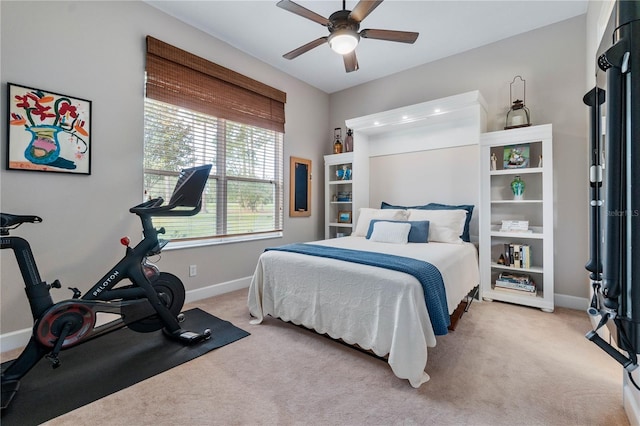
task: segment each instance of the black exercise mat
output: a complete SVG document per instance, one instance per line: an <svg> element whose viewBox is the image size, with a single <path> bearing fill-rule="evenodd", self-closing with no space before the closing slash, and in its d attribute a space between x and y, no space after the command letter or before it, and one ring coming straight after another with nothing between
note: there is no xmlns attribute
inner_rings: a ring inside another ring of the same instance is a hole
<svg viewBox="0 0 640 426"><path fill-rule="evenodd" d="M150 333L137 333L125 328L116 331L61 352L60 358L62 365L53 371L48 360L43 358L20 382L20 389L7 409L2 410L1 426L20 425L36 425L80 407L200 356L210 351L238 340L251 334L226 321L222 320L199 309L192 309L185 312L185 320L181 325L184 329L200 332L207 328L212 329L212 337L208 340L189 347L165 337L161 331Z"/></svg>

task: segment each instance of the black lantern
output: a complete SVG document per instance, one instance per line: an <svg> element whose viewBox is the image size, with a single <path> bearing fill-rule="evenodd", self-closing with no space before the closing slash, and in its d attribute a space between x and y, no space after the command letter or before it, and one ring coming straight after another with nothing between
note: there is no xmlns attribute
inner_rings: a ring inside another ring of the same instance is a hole
<svg viewBox="0 0 640 426"><path fill-rule="evenodd" d="M531 126L530 115L529 109L525 106L526 86L526 81L522 77L518 75L513 80L510 85L510 96L511 106L507 114L506 119L505 130L510 129ZM514 101L513 90L513 86L518 78L522 81L523 88L522 91L522 100L517 98Z"/></svg>

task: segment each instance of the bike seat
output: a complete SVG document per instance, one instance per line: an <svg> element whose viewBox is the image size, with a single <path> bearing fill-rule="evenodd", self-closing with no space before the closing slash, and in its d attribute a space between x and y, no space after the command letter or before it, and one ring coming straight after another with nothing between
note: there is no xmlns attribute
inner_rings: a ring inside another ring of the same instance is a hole
<svg viewBox="0 0 640 426"><path fill-rule="evenodd" d="M29 222L30 223L37 223L42 222L42 218L37 216L29 215L17 215L5 213L0 213L0 228L7 228Z"/></svg>

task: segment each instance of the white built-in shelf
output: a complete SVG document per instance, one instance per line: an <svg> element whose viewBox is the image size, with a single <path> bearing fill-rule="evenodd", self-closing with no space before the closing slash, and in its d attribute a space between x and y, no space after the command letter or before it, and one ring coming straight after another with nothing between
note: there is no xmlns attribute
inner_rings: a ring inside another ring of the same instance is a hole
<svg viewBox="0 0 640 426"><path fill-rule="evenodd" d="M530 273L543 273L544 271L543 267L538 266L534 266L527 268L519 268L503 265L497 264L499 263L492 262L491 265L492 268L511 271L515 272Z"/></svg>
<svg viewBox="0 0 640 426"><path fill-rule="evenodd" d="M511 169L493 170L488 173L491 175L519 175L539 173L543 173L543 168L539 167L533 168L527 168Z"/></svg>
<svg viewBox="0 0 640 426"><path fill-rule="evenodd" d="M325 239L334 238L341 235L350 235L355 219L354 215L358 213L354 209L354 200L359 196L354 189L357 189L356 182L360 177L359 170L354 170L353 165L353 152L325 155ZM344 180L338 178L336 171L341 170L344 166L351 170L352 175L352 179ZM343 222L338 222L338 217L341 212L351 212L351 223ZM351 200L340 201L333 199L338 197L338 192L351 192Z"/></svg>
<svg viewBox="0 0 640 426"><path fill-rule="evenodd" d="M479 247L482 297L486 300L495 300L525 305L539 308L547 312L554 311L554 279L553 186L552 125L545 125L485 133L480 136L481 150L480 249ZM495 282L500 273L506 271L516 274L529 275L538 287L535 295L523 292L505 291L495 287ZM497 264L498 257L505 252L505 245L529 245L532 255L532 265L529 269ZM530 161L535 167L504 169L502 163L505 147L523 145L529 146ZM530 232L500 232L501 220L528 220ZM514 176L520 176L526 184L523 200L510 199L510 182ZM496 170L491 170L491 157L492 153L499 159ZM542 166L538 167L539 155L543 158Z"/></svg>
<svg viewBox="0 0 640 426"><path fill-rule="evenodd" d="M544 201L540 199L535 199L527 200L529 199L525 200L491 200L490 202L493 204L518 204L537 203L543 203Z"/></svg>

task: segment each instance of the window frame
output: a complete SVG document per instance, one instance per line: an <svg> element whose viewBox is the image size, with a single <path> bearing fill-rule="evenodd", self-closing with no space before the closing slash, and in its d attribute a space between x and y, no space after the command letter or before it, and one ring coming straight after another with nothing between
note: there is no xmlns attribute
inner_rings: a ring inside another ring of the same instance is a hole
<svg viewBox="0 0 640 426"><path fill-rule="evenodd" d="M167 248L281 237L284 223L284 132L286 93L258 81L147 35L146 39L145 120L145 147L147 136L147 98L195 114L203 114L216 120L216 137L224 139L224 144L216 143L216 163L210 178L216 180L216 223L215 236L175 239ZM273 156L273 179L256 179L245 176L232 176L227 173L227 122L275 132L276 137ZM230 182L244 182L269 183L275 185L273 205L273 230L253 232L242 234L228 234L229 210L227 200ZM143 167L146 176L148 170L145 163ZM197 133L193 133L193 140L197 139Z"/></svg>
<svg viewBox="0 0 640 426"><path fill-rule="evenodd" d="M240 123L233 123L234 126L243 126L251 131L255 129L273 134L272 158L274 175L273 179L269 178L238 176L228 173L227 154L228 142L227 126L229 121L222 118L206 116L212 121L200 121L199 124L215 128L215 143L204 141L196 146L210 145L211 151L215 148L215 164L210 175L209 182L215 181L215 194L216 201L215 226L210 235L204 236L191 236L171 239L165 249L171 249L237 242L259 240L267 238L283 237L284 204L284 135L280 132ZM273 229L255 232L229 233L229 205L227 197L230 182L251 182L259 184L271 184L274 188L273 211ZM164 104L168 109L181 107L145 97L145 140L147 136L147 120L150 113L154 115L155 121L160 121L164 112L158 113ZM154 168L148 168L145 163L143 170L144 176L151 175L173 177L177 178L179 171L166 170ZM196 114L201 118L207 115L192 111L185 111L185 115L192 115ZM158 194L150 193L145 196L155 198ZM195 160L194 166L200 164L203 159ZM153 108L149 108L147 102L153 103ZM150 188L144 188L146 193ZM147 155L146 148L143 155ZM176 121L176 126L181 122Z"/></svg>

